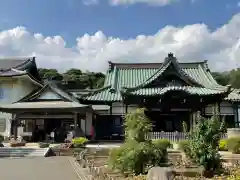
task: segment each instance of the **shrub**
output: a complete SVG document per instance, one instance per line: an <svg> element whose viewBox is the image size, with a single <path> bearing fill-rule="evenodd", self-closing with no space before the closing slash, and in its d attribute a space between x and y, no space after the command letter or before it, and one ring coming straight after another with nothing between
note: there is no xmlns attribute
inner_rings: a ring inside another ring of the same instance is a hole
<svg viewBox="0 0 240 180"><path fill-rule="evenodd" d="M187 151L189 148L189 143L190 145L189 140L182 140L178 142L178 146L179 150L184 151L182 152L187 152Z"/></svg>
<svg viewBox="0 0 240 180"><path fill-rule="evenodd" d="M47 148L51 145L48 143L41 142L37 145L39 145L39 148Z"/></svg>
<svg viewBox="0 0 240 180"><path fill-rule="evenodd" d="M148 168L155 166L161 166L167 159L167 151L166 149L170 142L164 144L154 143L151 140L147 140L145 135L149 133L152 127L150 120L145 116L144 109L137 109L136 111L132 112L126 116L125 123L125 129L126 134L125 143L118 148L114 149L110 152L108 164L111 168L116 169L120 171L124 174L134 174L138 175L147 172Z"/></svg>
<svg viewBox="0 0 240 180"><path fill-rule="evenodd" d="M220 139L219 146L219 151L227 151L228 150L227 141L228 140L223 139L221 141Z"/></svg>
<svg viewBox="0 0 240 180"><path fill-rule="evenodd" d="M125 123L124 123L126 135L125 140L134 140L138 142L142 142L146 141L146 134L148 134L152 129L152 125L150 120L146 117L144 108L141 108L137 109L135 110L137 111L127 114L125 119Z"/></svg>
<svg viewBox="0 0 240 180"><path fill-rule="evenodd" d="M140 142L140 143L136 141L129 141L125 143L119 148L114 149L110 152L109 159L109 167L115 169L117 169L124 174L128 173L131 174L136 174L138 175L147 172L149 167L156 166L161 166L166 162L167 158L167 150L160 147L157 147L149 141L150 142Z"/></svg>
<svg viewBox="0 0 240 180"><path fill-rule="evenodd" d="M232 137L234 138L230 138L227 140L227 144L228 150L234 153L240 153L240 137Z"/></svg>
<svg viewBox="0 0 240 180"><path fill-rule="evenodd" d="M170 148L171 148L171 142L167 139L156 139L158 140L153 140L153 142L157 147L161 147L165 149Z"/></svg>
<svg viewBox="0 0 240 180"><path fill-rule="evenodd" d="M86 144L89 140L87 138L83 137L80 137L72 139L73 146L76 147L80 147Z"/></svg>
<svg viewBox="0 0 240 180"><path fill-rule="evenodd" d="M232 172L231 173L230 177L227 178L227 180L240 180L240 169L237 169Z"/></svg>
<svg viewBox="0 0 240 180"><path fill-rule="evenodd" d="M202 117L198 116L197 123L195 128L190 132L189 137L189 147L190 151L187 155L197 164L201 166L203 166L205 174L206 175L213 175L214 173L218 173L221 168L221 164L220 155L218 151L220 138L222 133L225 131L224 125L224 121L222 121L217 117L219 116L214 116L210 119L206 119Z"/></svg>

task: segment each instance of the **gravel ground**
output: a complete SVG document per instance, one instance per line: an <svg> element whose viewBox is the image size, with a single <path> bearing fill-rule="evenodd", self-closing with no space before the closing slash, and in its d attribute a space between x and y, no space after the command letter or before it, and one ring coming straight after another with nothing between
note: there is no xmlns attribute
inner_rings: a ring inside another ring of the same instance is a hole
<svg viewBox="0 0 240 180"><path fill-rule="evenodd" d="M68 157L64 157L57 156L53 157L49 157L47 158L42 157L26 158L17 158L13 159L5 158L0 159L0 179L3 180L79 180L79 179L68 159Z"/></svg>

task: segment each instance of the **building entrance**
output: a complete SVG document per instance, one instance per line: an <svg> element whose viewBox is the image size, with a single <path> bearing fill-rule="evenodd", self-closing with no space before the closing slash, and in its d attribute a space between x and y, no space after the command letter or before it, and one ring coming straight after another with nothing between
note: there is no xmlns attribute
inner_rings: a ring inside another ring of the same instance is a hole
<svg viewBox="0 0 240 180"><path fill-rule="evenodd" d="M180 132L183 130L182 127L183 122L187 122L186 123L189 128L190 122L190 116L188 111L181 111L169 112L151 111L146 111L146 115L147 115L149 119L151 119L153 126L153 131L156 132L162 132L160 131L169 132L173 132L177 131Z"/></svg>

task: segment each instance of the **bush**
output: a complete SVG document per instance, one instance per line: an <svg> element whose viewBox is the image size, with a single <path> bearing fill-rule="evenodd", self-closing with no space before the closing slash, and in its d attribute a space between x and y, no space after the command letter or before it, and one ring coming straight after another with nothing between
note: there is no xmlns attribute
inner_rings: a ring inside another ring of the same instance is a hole
<svg viewBox="0 0 240 180"><path fill-rule="evenodd" d="M188 155L190 159L192 159L197 165L202 166L203 166L204 170L204 174L207 176L214 175L212 174L220 172L221 166L221 164L220 155L218 151L220 138L222 133L225 131L224 125L224 121L220 121L219 117L218 116L214 116L210 119L206 119L202 117L197 118L197 123L195 128L190 132L189 137L189 149L190 151Z"/></svg>
<svg viewBox="0 0 240 180"><path fill-rule="evenodd" d="M41 142L37 145L39 145L39 148L47 148L51 145L48 143Z"/></svg>
<svg viewBox="0 0 240 180"><path fill-rule="evenodd" d="M227 141L227 146L229 151L235 153L240 153L240 137L236 137L232 138L229 138Z"/></svg>
<svg viewBox="0 0 240 180"><path fill-rule="evenodd" d="M109 167L113 169L117 169L124 174L134 174L139 175L147 172L147 170L153 166L160 166L167 161L167 147L170 143L165 141L162 143L154 143L150 140L147 140L145 135L149 133L152 127L151 122L145 115L144 109L137 109L136 111L131 113L126 116L125 123L125 129L126 134L125 143L118 148L114 149L110 152L108 163Z"/></svg>
<svg viewBox="0 0 240 180"><path fill-rule="evenodd" d="M114 149L110 152L109 159L109 167L113 169L118 169L121 173L126 174L126 173L131 174L136 174L138 175L147 172L149 167L156 166L161 166L166 162L167 158L167 150L160 147L157 147L149 141L150 142L144 142L130 141L125 143L119 148Z"/></svg>
<svg viewBox="0 0 240 180"><path fill-rule="evenodd" d="M231 173L230 177L227 178L227 180L240 180L240 169L237 169L232 172Z"/></svg>
<svg viewBox="0 0 240 180"><path fill-rule="evenodd" d="M138 142L142 142L146 141L146 134L148 134L152 129L152 125L150 120L146 117L144 108L136 109L136 111L128 114L127 114L125 119L125 123L124 123L126 135L125 139L126 141L130 140L134 140Z"/></svg>
<svg viewBox="0 0 240 180"><path fill-rule="evenodd" d="M157 147L161 147L165 149L170 148L171 148L171 144L172 145L170 141L167 139L156 139L158 140L153 140L153 142Z"/></svg>
<svg viewBox="0 0 240 180"><path fill-rule="evenodd" d="M228 150L227 141L228 140L223 139L221 141L220 139L219 146L219 151L227 151Z"/></svg>
<svg viewBox="0 0 240 180"><path fill-rule="evenodd" d="M72 139L72 143L74 147L81 147L85 145L89 140L87 138L83 137L80 137Z"/></svg>
<svg viewBox="0 0 240 180"><path fill-rule="evenodd" d="M178 142L178 146L179 150L184 151L182 152L187 152L187 151L189 148L189 143L190 145L189 140L182 140Z"/></svg>

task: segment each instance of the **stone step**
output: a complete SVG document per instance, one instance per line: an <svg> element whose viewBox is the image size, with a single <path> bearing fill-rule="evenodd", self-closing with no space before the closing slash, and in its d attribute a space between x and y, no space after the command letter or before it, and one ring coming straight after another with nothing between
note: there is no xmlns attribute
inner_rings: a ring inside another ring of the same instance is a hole
<svg viewBox="0 0 240 180"><path fill-rule="evenodd" d="M4 148L0 148L0 157L46 157L51 150L49 149L51 148L28 148L24 147L18 148L2 147Z"/></svg>

